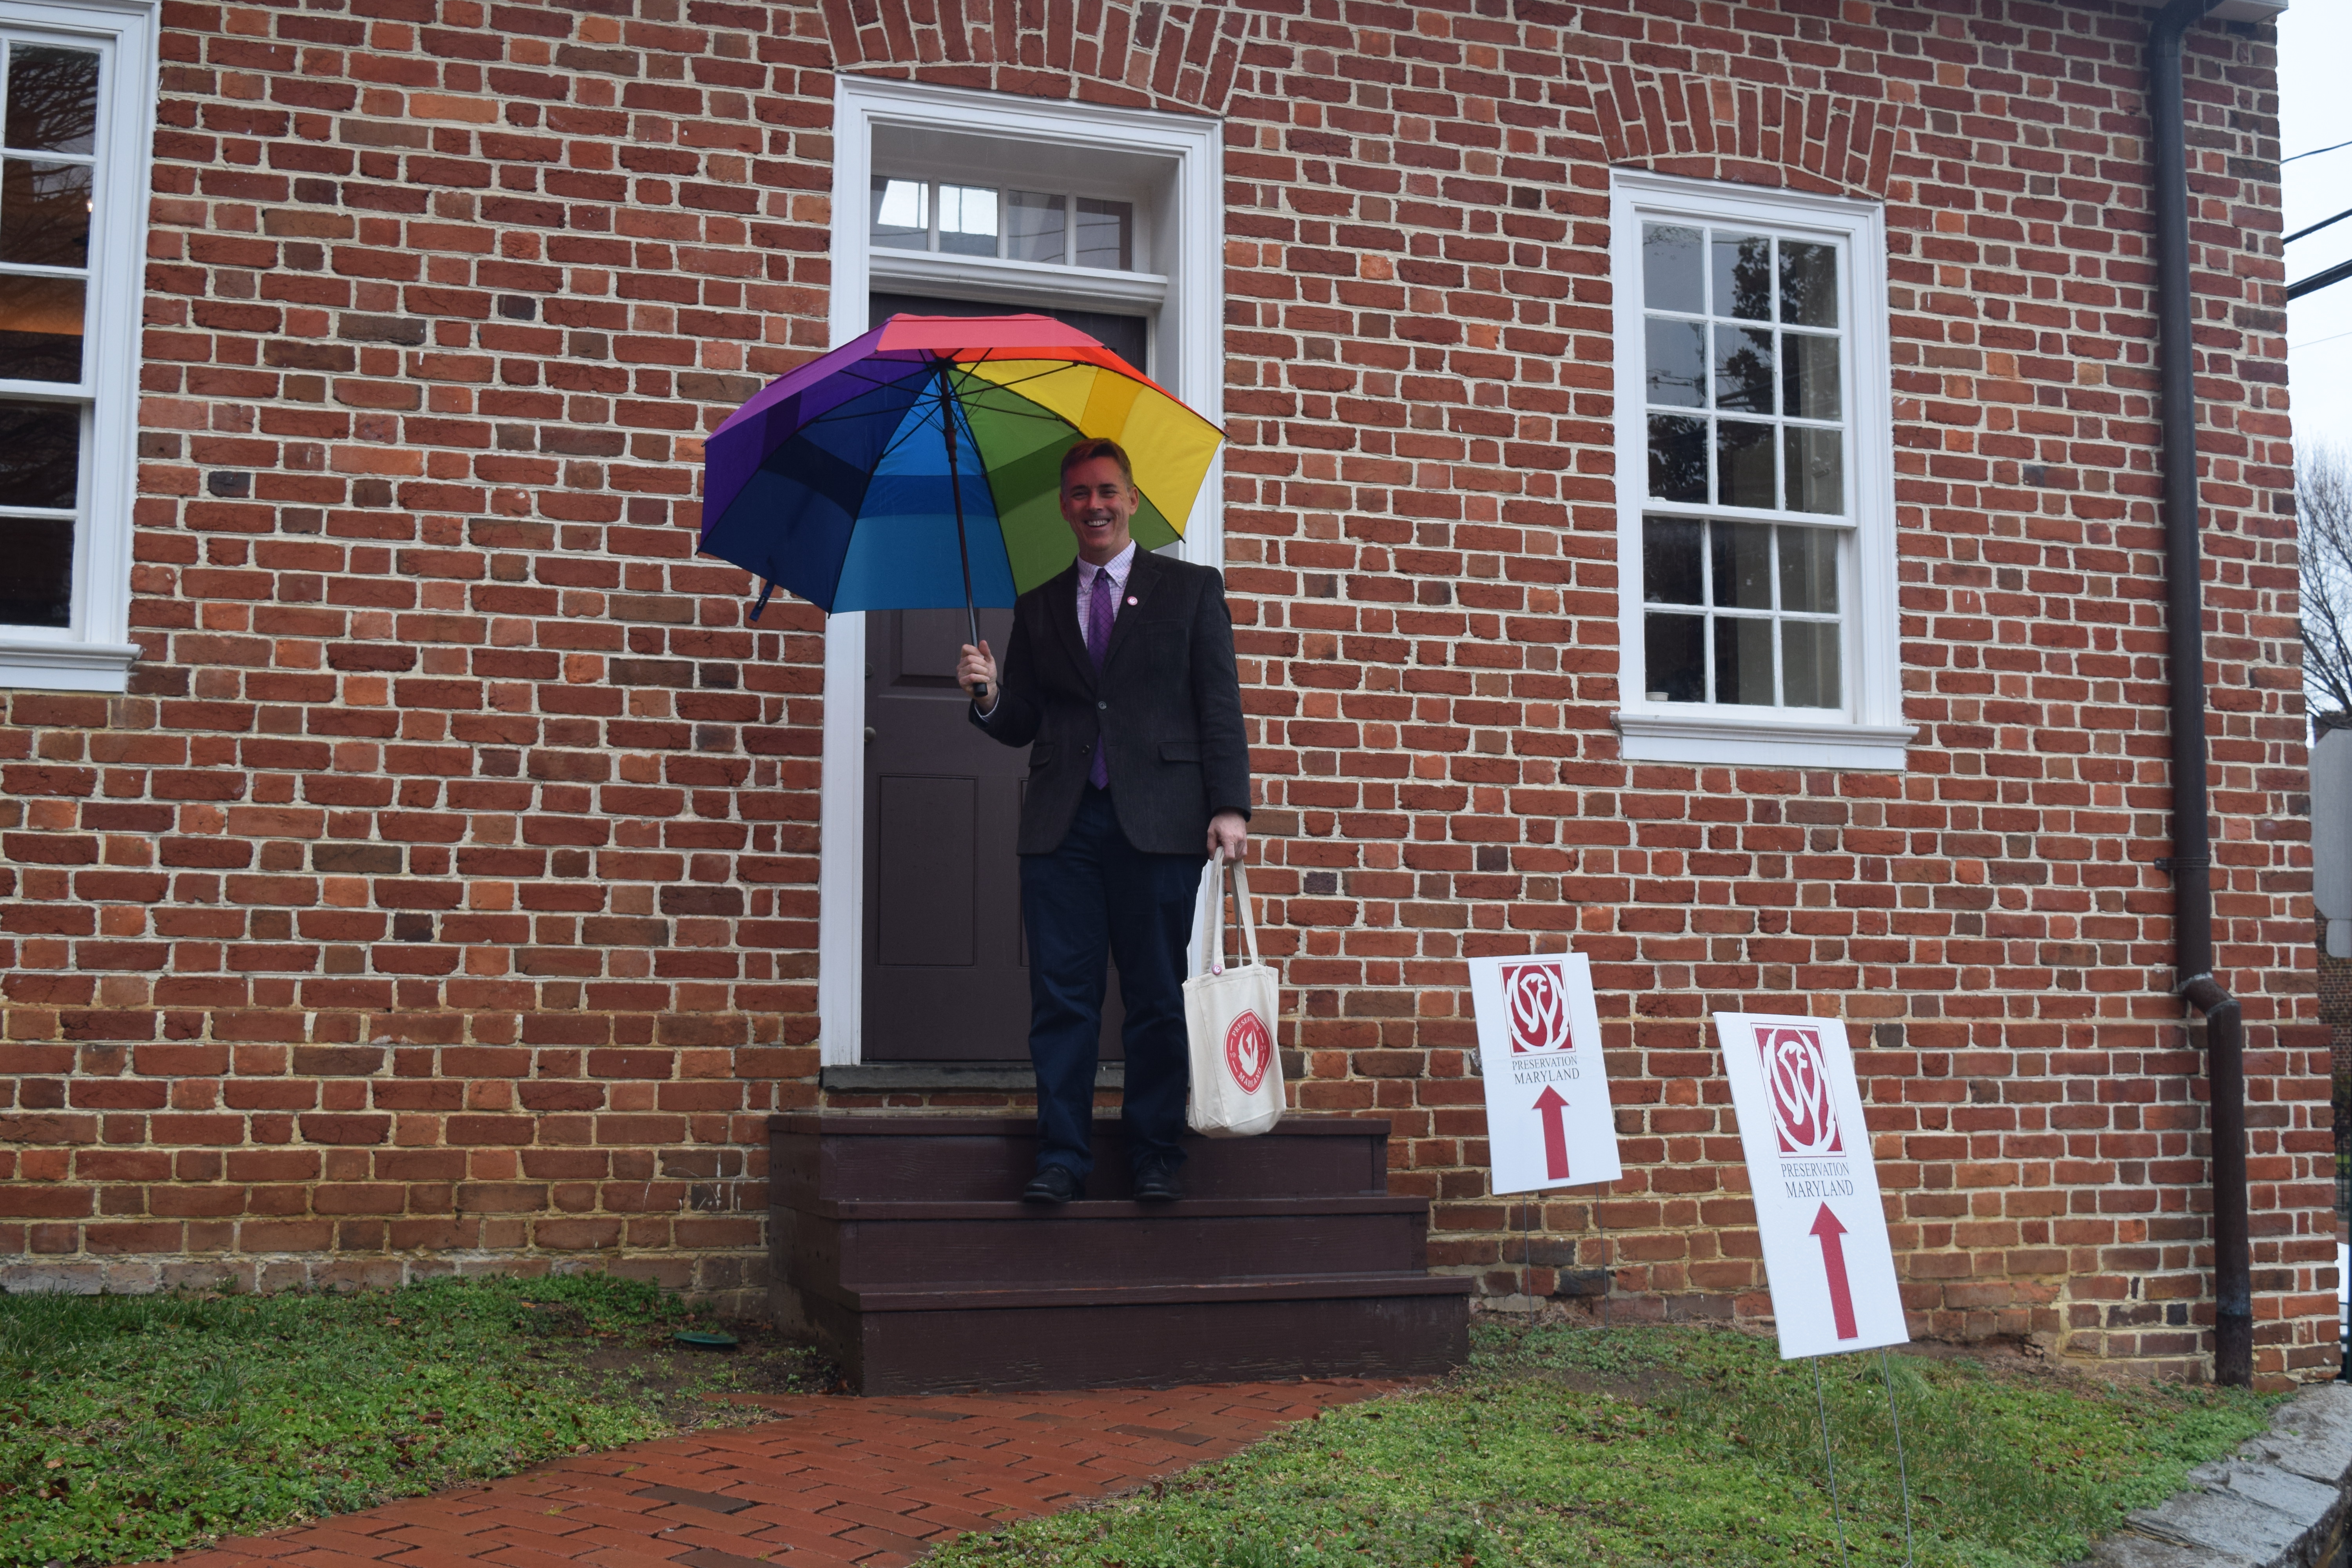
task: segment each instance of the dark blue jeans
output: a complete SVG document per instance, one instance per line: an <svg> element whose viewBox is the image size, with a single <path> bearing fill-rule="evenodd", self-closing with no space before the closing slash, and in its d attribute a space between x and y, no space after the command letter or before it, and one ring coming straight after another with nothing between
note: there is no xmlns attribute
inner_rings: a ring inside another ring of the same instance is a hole
<svg viewBox="0 0 2352 1568"><path fill-rule="evenodd" d="M1042 1164L1060 1164L1082 1177L1090 1171L1092 1111L1108 956L1117 961L1125 1010L1126 1082L1122 1119L1132 1156L1163 1155L1179 1162L1189 1079L1187 1037L1181 986L1204 856L1145 854L1133 848L1117 822L1109 791L1086 789L1069 832L1055 852L1021 857L1022 908L1027 939L1033 1011L1030 1047L1037 1082Z"/></svg>

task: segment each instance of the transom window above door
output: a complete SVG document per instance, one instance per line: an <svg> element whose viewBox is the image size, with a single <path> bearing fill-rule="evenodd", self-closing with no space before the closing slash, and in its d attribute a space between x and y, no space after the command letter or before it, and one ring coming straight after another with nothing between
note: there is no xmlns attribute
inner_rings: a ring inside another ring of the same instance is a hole
<svg viewBox="0 0 2352 1568"><path fill-rule="evenodd" d="M877 175L871 179L870 243L876 247L991 258L1118 271L1134 270L1134 204L1085 196L1066 191L1045 191Z"/></svg>

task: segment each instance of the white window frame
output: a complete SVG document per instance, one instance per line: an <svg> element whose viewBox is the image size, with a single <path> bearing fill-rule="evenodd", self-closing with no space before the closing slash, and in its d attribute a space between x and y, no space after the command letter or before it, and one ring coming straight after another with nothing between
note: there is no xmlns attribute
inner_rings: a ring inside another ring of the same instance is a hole
<svg viewBox="0 0 2352 1568"><path fill-rule="evenodd" d="M1626 760L1687 763L1900 771L1915 728L1903 722L1897 616L1892 413L1884 215L1880 204L1612 169L1612 197L1621 623L1620 708L1614 718ZM1648 221L1753 226L1775 234L1835 242L1843 255L1841 315L1847 348L1849 519L1709 508L1709 517L1849 528L1853 539L1841 640L1844 717L1790 719L1783 710L1756 710L1757 717L1727 712L1723 705L1650 701L1643 670L1643 531L1649 513L1644 313L1642 228Z"/></svg>
<svg viewBox="0 0 2352 1568"><path fill-rule="evenodd" d="M153 123L158 98L156 5L141 0L0 0L0 27L99 49L103 56L96 168L99 194L93 211L82 385L69 392L56 384L0 382L0 395L77 403L85 407L73 571L73 615L68 628L0 626L0 689L123 692L139 647L129 641L132 517L136 483L137 382Z"/></svg>
<svg viewBox="0 0 2352 1568"><path fill-rule="evenodd" d="M1215 119L941 88L844 74L836 77L831 239L830 342L837 348L866 331L867 296L877 289L1143 314L1151 321L1151 377L1213 423L1223 423L1223 122ZM1134 258L1168 258L1169 270L1132 272L873 247L868 244L875 130L883 127L1148 158L1166 168L1161 218L1138 204ZM865 630L863 614L833 615L827 622L820 837L819 1058L826 1066L856 1064L861 1054L864 861ZM1222 454L1210 468L1177 551L1182 559L1213 565L1223 563ZM1172 221L1171 244L1152 246L1154 225Z"/></svg>

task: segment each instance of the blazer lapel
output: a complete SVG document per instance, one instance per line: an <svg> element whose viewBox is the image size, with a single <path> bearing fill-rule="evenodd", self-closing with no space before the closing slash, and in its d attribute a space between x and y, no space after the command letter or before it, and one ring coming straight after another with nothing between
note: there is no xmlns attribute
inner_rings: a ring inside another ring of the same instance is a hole
<svg viewBox="0 0 2352 1568"><path fill-rule="evenodd" d="M1107 672L1128 639L1129 630L1139 618L1139 611L1150 603L1162 563L1159 556L1139 548L1131 563L1129 575L1121 595L1127 602L1118 605L1107 649L1104 668Z"/></svg>
<svg viewBox="0 0 2352 1568"><path fill-rule="evenodd" d="M1066 657L1089 689L1097 684L1097 672L1087 650L1077 617L1076 599L1078 571L1076 563L1047 583L1043 591L1045 596L1045 610L1050 622L1057 628Z"/></svg>

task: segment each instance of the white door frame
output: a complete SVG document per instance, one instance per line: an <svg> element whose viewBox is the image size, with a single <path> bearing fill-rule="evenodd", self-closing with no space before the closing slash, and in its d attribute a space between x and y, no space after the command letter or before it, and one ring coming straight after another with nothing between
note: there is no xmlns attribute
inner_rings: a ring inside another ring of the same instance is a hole
<svg viewBox="0 0 2352 1568"><path fill-rule="evenodd" d="M1154 378L1214 423L1223 424L1222 121L933 87L845 75L835 77L835 179L832 201L830 342L838 347L866 331L867 295L885 282L916 292L961 294L1127 311L1157 306ZM877 125L1146 157L1168 167L1157 214L1139 215L1167 241L1154 247L1165 273L1139 275L871 249L867 244L873 133ZM826 632L820 837L819 1047L823 1065L855 1065L861 1056L865 710L865 629L862 613L831 616ZM1223 563L1222 457L1211 468L1179 547L1182 558L1213 565Z"/></svg>

